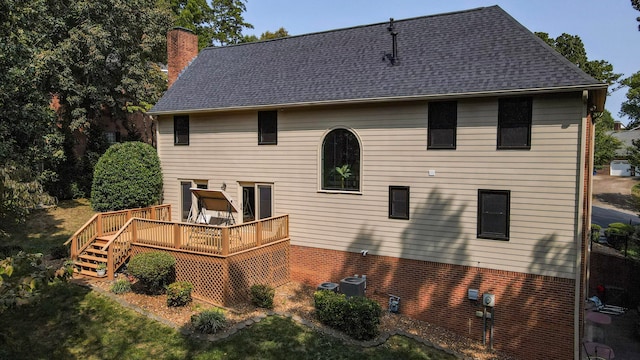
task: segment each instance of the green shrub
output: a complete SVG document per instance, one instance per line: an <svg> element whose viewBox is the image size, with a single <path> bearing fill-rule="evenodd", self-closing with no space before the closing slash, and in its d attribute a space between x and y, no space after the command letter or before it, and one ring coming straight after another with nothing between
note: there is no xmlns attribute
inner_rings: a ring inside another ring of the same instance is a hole
<svg viewBox="0 0 640 360"><path fill-rule="evenodd" d="M226 318L222 310L215 308L217 309L206 310L200 313L191 316L191 323L195 330L202 333L211 334L215 333L222 329L226 326Z"/></svg>
<svg viewBox="0 0 640 360"><path fill-rule="evenodd" d="M41 293L47 289L48 285L54 284L62 281L66 281L72 274L72 269L67 262L61 268L57 269L47 266L42 260L43 257L41 253L31 253L19 252L13 256L0 259L0 314L5 310L12 307L29 304L39 297Z"/></svg>
<svg viewBox="0 0 640 360"><path fill-rule="evenodd" d="M331 291L321 290L314 293L314 302L318 319L325 324L342 331L353 338L360 340L366 340L371 339L378 335L378 327L382 310L378 303L365 297L356 296L348 298L343 294L338 294Z"/></svg>
<svg viewBox="0 0 640 360"><path fill-rule="evenodd" d="M162 252L151 252L147 253L142 253L135 256L129 261L128 268L128 272L139 280L149 293L156 294L161 293L172 280L175 275L175 268L176 260L170 254Z"/></svg>
<svg viewBox="0 0 640 360"><path fill-rule="evenodd" d="M120 294L130 292L131 290L131 284L129 280L127 279L119 279L113 283L110 289L110 291L116 294Z"/></svg>
<svg viewBox="0 0 640 360"><path fill-rule="evenodd" d="M340 329L344 327L346 296L343 294L336 293L332 291L321 290L314 293L314 303L318 320L331 327Z"/></svg>
<svg viewBox="0 0 640 360"><path fill-rule="evenodd" d="M167 305L174 307L184 306L192 301L191 293L193 289L193 285L190 283L185 281L181 281L170 284L167 288Z"/></svg>
<svg viewBox="0 0 640 360"><path fill-rule="evenodd" d="M604 232L606 237L609 244L616 249L620 250L624 245L630 236L635 230L633 226L628 224L618 222L609 224L607 228Z"/></svg>
<svg viewBox="0 0 640 360"><path fill-rule="evenodd" d="M139 142L126 142L112 145L100 158L95 166L91 194L91 206L96 211L107 211L150 206L159 202L162 189L162 176L159 159L156 150L150 145Z"/></svg>
<svg viewBox="0 0 640 360"><path fill-rule="evenodd" d="M591 224L591 241L595 242L599 242L598 241L600 237L600 232L602 228L600 225L595 224Z"/></svg>
<svg viewBox="0 0 640 360"><path fill-rule="evenodd" d="M273 309L273 301L275 293L275 289L268 285L261 284L257 284L250 287L251 302L256 306L263 308L269 309Z"/></svg>

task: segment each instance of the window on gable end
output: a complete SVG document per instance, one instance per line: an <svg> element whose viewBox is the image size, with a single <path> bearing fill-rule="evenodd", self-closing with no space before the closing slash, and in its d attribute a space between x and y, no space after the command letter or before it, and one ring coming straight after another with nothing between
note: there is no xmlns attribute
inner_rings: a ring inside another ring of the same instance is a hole
<svg viewBox="0 0 640 360"><path fill-rule="evenodd" d="M277 145L277 111L258 111L258 145Z"/></svg>
<svg viewBox="0 0 640 360"><path fill-rule="evenodd" d="M189 115L183 116L174 116L174 145L189 145Z"/></svg>
<svg viewBox="0 0 640 360"><path fill-rule="evenodd" d="M510 191L504 190L478 190L478 207L477 230L477 237L486 239L509 240L510 214Z"/></svg>
<svg viewBox="0 0 640 360"><path fill-rule="evenodd" d="M521 149L526 150L531 148L532 109L532 97L522 97L520 98L505 98L499 99L498 120L498 138L497 149Z"/></svg>
<svg viewBox="0 0 640 360"><path fill-rule="evenodd" d="M428 149L456 149L457 112L457 101L447 101L445 102L431 102L428 106Z"/></svg>

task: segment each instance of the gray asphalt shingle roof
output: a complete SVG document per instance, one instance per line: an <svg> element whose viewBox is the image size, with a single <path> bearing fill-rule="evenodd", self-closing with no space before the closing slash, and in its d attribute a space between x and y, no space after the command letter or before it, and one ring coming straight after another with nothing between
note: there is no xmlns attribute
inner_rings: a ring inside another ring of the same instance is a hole
<svg viewBox="0 0 640 360"><path fill-rule="evenodd" d="M152 109L151 113L165 113L195 110L269 106L308 103L408 97L420 97L540 89L552 89L577 87L600 88L604 86L569 62L497 6L396 21L399 64L393 66L383 59L385 53L390 53L392 41L388 29L388 22L297 36L268 41L204 49Z"/></svg>

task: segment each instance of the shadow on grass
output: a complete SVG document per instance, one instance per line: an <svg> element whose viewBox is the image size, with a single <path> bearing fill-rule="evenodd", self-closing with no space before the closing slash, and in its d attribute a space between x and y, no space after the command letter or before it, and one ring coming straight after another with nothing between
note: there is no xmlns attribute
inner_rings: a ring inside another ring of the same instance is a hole
<svg viewBox="0 0 640 360"><path fill-rule="evenodd" d="M61 245L73 235L94 213L91 209L88 200L84 199L61 201L57 207L32 211L22 223L9 225L7 230L9 235L3 242L4 245L14 245L22 247L25 251L46 253L52 248Z"/></svg>
<svg viewBox="0 0 640 360"><path fill-rule="evenodd" d="M447 354L428 355L434 350L409 339L392 340L378 347L365 349L358 346L347 345L340 340L314 331L287 318L271 316L223 340L211 342L183 335L174 329L149 319L120 305L106 297L74 284L60 284L51 287L37 304L9 310L0 315L0 359L17 359L150 359L312 359L359 359L363 358L382 359L454 359Z"/></svg>

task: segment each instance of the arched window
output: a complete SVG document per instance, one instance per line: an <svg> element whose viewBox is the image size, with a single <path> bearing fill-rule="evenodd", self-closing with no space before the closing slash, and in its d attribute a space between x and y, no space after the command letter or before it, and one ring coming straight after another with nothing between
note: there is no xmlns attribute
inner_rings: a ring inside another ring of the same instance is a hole
<svg viewBox="0 0 640 360"><path fill-rule="evenodd" d="M359 142L355 134L348 130L340 128L330 131L325 137L322 146L322 190L360 191L360 147Z"/></svg>

